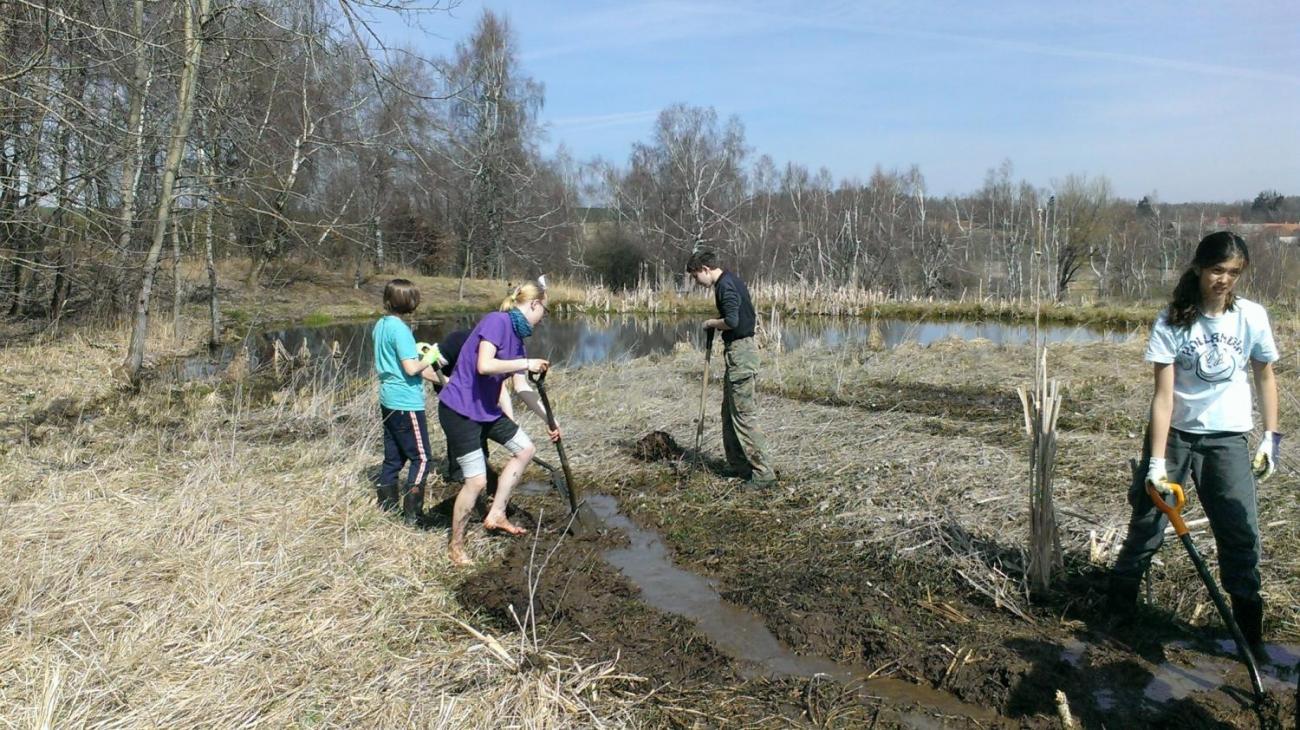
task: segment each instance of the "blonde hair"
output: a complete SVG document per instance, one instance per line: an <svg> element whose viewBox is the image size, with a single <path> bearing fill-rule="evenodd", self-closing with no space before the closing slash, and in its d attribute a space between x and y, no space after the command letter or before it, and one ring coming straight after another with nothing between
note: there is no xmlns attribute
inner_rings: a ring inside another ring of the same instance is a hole
<svg viewBox="0 0 1300 730"><path fill-rule="evenodd" d="M527 281L514 289L502 302L500 306L500 311L508 311L514 307L521 306L535 300L544 299L546 295L544 288L534 281Z"/></svg>

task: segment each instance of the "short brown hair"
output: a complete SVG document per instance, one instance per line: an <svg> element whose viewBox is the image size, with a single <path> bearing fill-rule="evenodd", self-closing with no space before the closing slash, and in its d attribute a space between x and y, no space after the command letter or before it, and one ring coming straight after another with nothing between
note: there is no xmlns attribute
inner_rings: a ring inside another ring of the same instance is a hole
<svg viewBox="0 0 1300 730"><path fill-rule="evenodd" d="M720 268L715 252L708 250L701 249L694 252L689 259L686 265L686 272L692 274L709 269Z"/></svg>
<svg viewBox="0 0 1300 730"><path fill-rule="evenodd" d="M408 279L392 279L386 284L383 294L383 299L385 310L391 313L399 315L412 313L419 306L421 297L418 287Z"/></svg>

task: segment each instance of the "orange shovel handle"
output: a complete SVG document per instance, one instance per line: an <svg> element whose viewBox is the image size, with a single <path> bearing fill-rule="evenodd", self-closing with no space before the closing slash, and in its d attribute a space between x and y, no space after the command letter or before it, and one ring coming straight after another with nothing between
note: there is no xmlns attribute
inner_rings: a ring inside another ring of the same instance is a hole
<svg viewBox="0 0 1300 730"><path fill-rule="evenodd" d="M1185 494L1180 484L1171 482L1167 483L1174 495L1174 504L1170 505L1155 488L1149 480L1146 484L1146 492L1157 508L1167 516L1174 528L1176 534L1180 537L1188 533L1188 529L1180 514L1181 510L1185 504Z"/></svg>

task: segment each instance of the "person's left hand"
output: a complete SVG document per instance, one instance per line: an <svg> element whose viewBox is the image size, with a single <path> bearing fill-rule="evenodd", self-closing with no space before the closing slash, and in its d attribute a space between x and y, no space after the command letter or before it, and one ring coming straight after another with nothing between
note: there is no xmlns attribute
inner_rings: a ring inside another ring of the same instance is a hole
<svg viewBox="0 0 1300 730"><path fill-rule="evenodd" d="M1261 482L1267 480L1275 471L1280 452L1280 444L1283 434L1271 431L1266 431L1258 447L1252 463L1254 476Z"/></svg>
<svg viewBox="0 0 1300 730"><path fill-rule="evenodd" d="M555 443L560 441L562 437L562 431L557 423L555 429L548 429L548 434L551 442Z"/></svg>

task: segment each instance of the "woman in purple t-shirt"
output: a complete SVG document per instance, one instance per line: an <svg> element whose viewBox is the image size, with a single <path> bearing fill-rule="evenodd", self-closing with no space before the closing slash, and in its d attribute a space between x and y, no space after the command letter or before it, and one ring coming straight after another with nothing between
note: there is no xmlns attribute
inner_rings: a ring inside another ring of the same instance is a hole
<svg viewBox="0 0 1300 730"><path fill-rule="evenodd" d="M507 520L506 509L512 490L535 453L535 446L524 431L514 422L510 396L504 382L510 377L520 398L545 422L546 413L526 374L546 372L550 364L546 359L528 358L523 343L547 312L544 287L531 281L515 289L502 303L500 311L486 315L469 334L447 385L439 395L438 419L448 441L448 457L457 461L465 479L454 505L449 551L451 561L459 566L472 563L464 549L466 522L486 484L486 462L482 448L484 438L506 446L512 455L499 478L494 500L483 524L486 529L519 536L527 532ZM561 438L559 428L549 433L552 442Z"/></svg>

